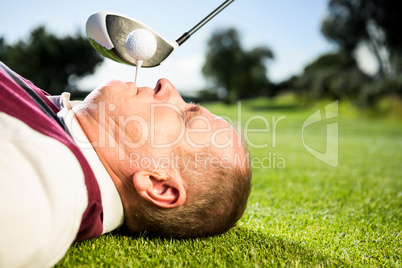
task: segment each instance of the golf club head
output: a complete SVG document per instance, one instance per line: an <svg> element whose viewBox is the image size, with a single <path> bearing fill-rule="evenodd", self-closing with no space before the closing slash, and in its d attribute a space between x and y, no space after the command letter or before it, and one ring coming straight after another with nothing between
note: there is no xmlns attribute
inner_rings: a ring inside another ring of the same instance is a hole
<svg viewBox="0 0 402 268"><path fill-rule="evenodd" d="M117 62L123 63L135 66L137 61L128 55L125 46L125 41L128 35L133 31L137 29L145 29L151 32L155 36L157 43L157 48L155 53L151 58L144 60L141 66L144 67L154 67L159 65L180 45L176 42L170 42L164 39L148 26L132 18L129 18L121 14L106 12L96 12L89 17L86 24L86 31L88 39L92 45L100 54Z"/></svg>

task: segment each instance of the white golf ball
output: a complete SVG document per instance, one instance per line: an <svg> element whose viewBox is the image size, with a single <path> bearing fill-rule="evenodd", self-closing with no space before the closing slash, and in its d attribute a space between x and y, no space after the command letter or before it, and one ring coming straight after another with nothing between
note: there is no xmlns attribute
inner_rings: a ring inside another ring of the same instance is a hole
<svg viewBox="0 0 402 268"><path fill-rule="evenodd" d="M129 55L133 58L137 60L143 60L147 59L151 57L155 54L157 47L157 42L154 35L150 31L143 29L138 29L131 32L127 37L125 43L126 50Z"/></svg>

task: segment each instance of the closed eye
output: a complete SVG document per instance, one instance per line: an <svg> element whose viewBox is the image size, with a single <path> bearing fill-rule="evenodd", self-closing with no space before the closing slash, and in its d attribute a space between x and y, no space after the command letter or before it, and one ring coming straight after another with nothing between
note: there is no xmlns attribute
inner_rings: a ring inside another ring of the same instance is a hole
<svg viewBox="0 0 402 268"><path fill-rule="evenodd" d="M201 106L198 104L192 104L190 108L183 112L183 119L185 124L187 125L191 120L193 118L201 113Z"/></svg>

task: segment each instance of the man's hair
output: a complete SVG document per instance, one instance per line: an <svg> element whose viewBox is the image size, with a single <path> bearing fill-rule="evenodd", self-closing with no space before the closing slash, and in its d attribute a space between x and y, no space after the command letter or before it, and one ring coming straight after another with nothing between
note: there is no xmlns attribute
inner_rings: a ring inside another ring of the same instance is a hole
<svg viewBox="0 0 402 268"><path fill-rule="evenodd" d="M223 233L234 227L236 223L244 213L251 190L251 171L249 162L248 151L243 166L233 162L230 167L220 165L211 169L206 166L197 165L194 154L182 151L181 155L186 163L191 163L182 174L186 183L187 198L185 203L181 206L173 208L162 208L145 201L135 206L134 221L137 226L141 226L146 233L159 236L186 238L210 236ZM204 157L214 157L211 152L204 151Z"/></svg>

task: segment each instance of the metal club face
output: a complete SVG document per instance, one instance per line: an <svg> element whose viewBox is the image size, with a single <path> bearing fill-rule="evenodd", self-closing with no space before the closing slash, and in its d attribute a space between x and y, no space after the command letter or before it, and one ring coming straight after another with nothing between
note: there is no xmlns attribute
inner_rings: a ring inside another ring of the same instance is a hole
<svg viewBox="0 0 402 268"><path fill-rule="evenodd" d="M157 48L155 54L150 58L143 61L142 67L154 67L160 65L179 45L175 42L170 43L160 36L153 30L144 24L136 20L114 13L98 12L91 15L87 21L86 30L90 42L95 49L104 56L118 62L135 66L137 61L128 55L125 46L125 41L128 35L133 31L137 29L145 29L151 32L155 36L157 43Z"/></svg>

